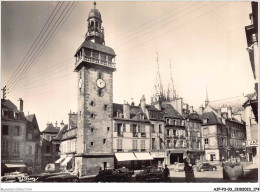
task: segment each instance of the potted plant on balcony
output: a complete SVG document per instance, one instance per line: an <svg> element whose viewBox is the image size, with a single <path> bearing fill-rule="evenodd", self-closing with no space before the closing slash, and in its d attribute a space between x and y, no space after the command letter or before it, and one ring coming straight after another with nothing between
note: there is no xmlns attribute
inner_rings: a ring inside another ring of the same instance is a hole
<svg viewBox="0 0 260 192"><path fill-rule="evenodd" d="M240 159L239 161L236 157L235 159L231 158L233 159L229 159L227 162L223 163L223 179L226 180L233 180L231 181L237 180L241 178L243 178L244 172L243 167L240 163Z"/></svg>

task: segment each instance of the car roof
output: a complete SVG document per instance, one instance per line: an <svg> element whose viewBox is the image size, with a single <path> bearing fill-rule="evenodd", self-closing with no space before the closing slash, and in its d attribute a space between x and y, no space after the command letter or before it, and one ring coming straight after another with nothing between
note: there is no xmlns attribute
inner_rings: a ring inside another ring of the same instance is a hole
<svg viewBox="0 0 260 192"><path fill-rule="evenodd" d="M46 179L59 178L68 178L77 177L77 176L69 174L65 175L57 175L49 177Z"/></svg>

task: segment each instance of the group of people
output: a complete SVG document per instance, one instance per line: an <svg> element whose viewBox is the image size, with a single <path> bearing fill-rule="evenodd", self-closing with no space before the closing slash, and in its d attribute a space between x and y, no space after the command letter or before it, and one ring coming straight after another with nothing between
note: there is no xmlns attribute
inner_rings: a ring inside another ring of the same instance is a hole
<svg viewBox="0 0 260 192"><path fill-rule="evenodd" d="M188 182L195 182L195 178L193 170L192 165L188 163L187 159L185 157L184 161L184 165L185 177L185 181ZM168 168L166 164L165 166L164 171L164 176L165 182L169 182L170 181L169 179L170 173Z"/></svg>

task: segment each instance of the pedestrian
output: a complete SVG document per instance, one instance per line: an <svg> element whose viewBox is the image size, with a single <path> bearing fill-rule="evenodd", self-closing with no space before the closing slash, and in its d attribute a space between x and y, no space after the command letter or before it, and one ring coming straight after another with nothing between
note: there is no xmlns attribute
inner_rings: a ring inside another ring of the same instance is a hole
<svg viewBox="0 0 260 192"><path fill-rule="evenodd" d="M222 158L222 167L224 167L225 162L225 158L223 156Z"/></svg>
<svg viewBox="0 0 260 192"><path fill-rule="evenodd" d="M165 182L168 182L169 180L169 170L166 164L165 163L165 167L163 173L164 171L164 176Z"/></svg>
<svg viewBox="0 0 260 192"><path fill-rule="evenodd" d="M185 181L188 182L195 182L195 178L192 166L190 165L189 164L186 158L184 160L184 165L185 177Z"/></svg>

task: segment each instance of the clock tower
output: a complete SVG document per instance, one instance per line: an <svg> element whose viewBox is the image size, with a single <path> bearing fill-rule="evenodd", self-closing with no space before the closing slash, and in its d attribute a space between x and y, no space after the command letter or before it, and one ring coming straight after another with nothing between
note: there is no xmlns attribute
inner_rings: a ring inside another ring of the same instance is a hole
<svg viewBox="0 0 260 192"><path fill-rule="evenodd" d="M75 156L75 172L80 175L92 175L97 174L101 169L110 168L114 168L114 163L112 131L112 122L113 112L112 108L113 100L113 73L116 69L116 65L114 61L116 55L113 49L105 45L104 34L104 30L102 26L102 21L100 12L96 8L96 4L94 1L94 9L90 10L88 18L88 29L85 36L85 40L78 49L75 55L76 61L75 66L75 70L78 76L77 80L78 86L78 116L77 147L76 145L77 153Z"/></svg>

